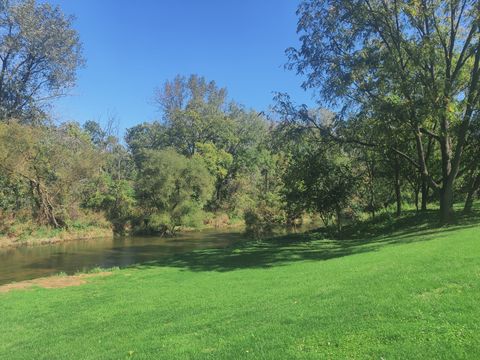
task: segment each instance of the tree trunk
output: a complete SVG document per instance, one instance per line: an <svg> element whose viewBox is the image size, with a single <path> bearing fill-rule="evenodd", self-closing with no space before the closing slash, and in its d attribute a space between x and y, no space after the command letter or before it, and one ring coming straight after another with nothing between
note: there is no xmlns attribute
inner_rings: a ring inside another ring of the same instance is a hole
<svg viewBox="0 0 480 360"><path fill-rule="evenodd" d="M336 209L337 225L337 229L340 233L342 230L342 223L341 214L341 210L339 206L337 206Z"/></svg>
<svg viewBox="0 0 480 360"><path fill-rule="evenodd" d="M419 209L419 193L418 189L415 189L414 192L415 200L415 204L416 210L418 213Z"/></svg>
<svg viewBox="0 0 480 360"><path fill-rule="evenodd" d="M47 191L42 189L42 187L39 182L35 180L30 181L32 188L32 195L34 195L34 199L37 209L36 213L39 220L45 220L47 224L55 228L67 227L64 221L56 217L54 208L51 201Z"/></svg>
<svg viewBox="0 0 480 360"><path fill-rule="evenodd" d="M470 186L468 191L467 196L464 207L464 213L471 213L473 205L473 202L477 194L480 187L480 174L479 172L472 182Z"/></svg>
<svg viewBox="0 0 480 360"><path fill-rule="evenodd" d="M428 185L424 179L422 179L421 190L421 195L422 193L421 200L421 210L422 212L427 211L428 205L428 195L429 189Z"/></svg>
<svg viewBox="0 0 480 360"><path fill-rule="evenodd" d="M30 187L30 193L32 200L33 198L32 207L32 212L33 218L39 219L40 217L39 213L41 206L40 202L35 192L36 188L36 182L32 180L29 181Z"/></svg>
<svg viewBox="0 0 480 360"><path fill-rule="evenodd" d="M467 138L472 117L474 113L474 107L478 102L479 97L480 67L480 48L476 48L474 61L466 105L466 109L459 127L458 131L455 151L452 150L452 142L449 133L450 124L448 120L448 106L446 106L441 123L441 134L440 141L442 157L442 165L443 183L441 195L441 219L442 223L449 223L454 220L453 201L453 185L458 175L463 151ZM450 92L446 89L445 105L449 105Z"/></svg>
<svg viewBox="0 0 480 360"><path fill-rule="evenodd" d="M398 161L398 160L395 156L395 167L394 171L395 175L395 182L394 187L395 185L396 205L396 216L398 217L401 215L402 209L401 188L400 177L400 167Z"/></svg>
<svg viewBox="0 0 480 360"><path fill-rule="evenodd" d="M421 176L422 186L421 185L422 191L422 206L421 210L426 212L427 208L427 201L429 184L430 176L427 167L427 161L429 154L428 149L426 155L425 153L422 140L422 135L420 130L417 126L415 133L415 138L416 144L419 163L419 168ZM431 149L431 147L428 148Z"/></svg>
<svg viewBox="0 0 480 360"><path fill-rule="evenodd" d="M451 183L447 182L440 191L440 220L442 224L446 224L450 223L454 220L453 199L453 187Z"/></svg>

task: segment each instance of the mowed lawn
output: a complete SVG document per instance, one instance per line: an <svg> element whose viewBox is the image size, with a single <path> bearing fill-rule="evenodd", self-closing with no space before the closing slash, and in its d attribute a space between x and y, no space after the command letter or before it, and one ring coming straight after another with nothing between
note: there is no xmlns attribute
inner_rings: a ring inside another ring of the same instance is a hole
<svg viewBox="0 0 480 360"><path fill-rule="evenodd" d="M418 224L384 235L365 238L359 235L343 240L324 240L318 233L263 242L253 242L228 249L198 251L151 264L114 271L111 276L90 278L86 285L54 289L18 290L0 294L0 359L380 359L480 359L480 226L471 223L456 227L436 229Z"/></svg>

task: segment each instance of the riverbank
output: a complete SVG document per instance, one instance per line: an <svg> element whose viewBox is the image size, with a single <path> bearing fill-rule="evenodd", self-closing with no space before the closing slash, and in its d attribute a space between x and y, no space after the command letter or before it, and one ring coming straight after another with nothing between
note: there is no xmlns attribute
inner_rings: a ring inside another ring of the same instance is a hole
<svg viewBox="0 0 480 360"><path fill-rule="evenodd" d="M27 231L20 231L17 233L13 232L8 235L2 235L0 232L0 248L13 248L27 246L32 246L49 245L67 242L86 240L98 238L109 238L114 236L112 227L104 225L102 226L88 225L84 225L80 227L71 227L67 229L54 229L46 227L33 226L29 226ZM175 234L200 232L204 231L213 230L225 231L232 230L242 230L245 226L244 222L239 220L232 221L214 221L203 224L200 228L188 227L178 227ZM139 232L132 231L125 236L155 236L159 234L137 231Z"/></svg>
<svg viewBox="0 0 480 360"><path fill-rule="evenodd" d="M31 246L48 245L60 243L98 238L113 237L113 232L111 228L89 227L81 229L70 229L38 231L30 234L29 235L23 234L19 236L14 235L8 236L0 236L0 248L11 248L27 246Z"/></svg>
<svg viewBox="0 0 480 360"><path fill-rule="evenodd" d="M369 224L346 233L340 241L318 232L280 237L272 240L243 242L228 248L190 251L140 265L114 271L108 276L90 277L77 286L47 289L39 287L0 293L0 311L3 317L0 323L0 358L17 359L48 358L116 359L123 358L146 359L241 359L255 358L274 359L311 358L442 359L453 358L476 359L480 353L479 324L480 281L480 219L474 218L454 226L438 228L425 217L418 219L414 216ZM66 277L65 282L79 279Z"/></svg>
<svg viewBox="0 0 480 360"><path fill-rule="evenodd" d="M99 272L85 273L81 274L71 275L60 274L56 276L52 276L30 280L21 281L8 284L0 285L0 293L4 293L15 290L24 290L39 287L47 289L51 289L75 286L86 284L87 280L94 277L104 276L108 276L113 273L110 271L97 271Z"/></svg>
<svg viewBox="0 0 480 360"><path fill-rule="evenodd" d="M50 234L50 236L0 236L0 248L14 248L28 246L52 245L67 242L89 240L99 238L110 238L114 236L112 229L98 228L90 228L92 229L74 230L64 230ZM211 230L225 231L242 230L244 229L244 224L239 223L229 225L220 227L210 226L204 226L200 229L196 228L181 228L176 231L175 235L167 236L173 238L176 236L183 234L199 233ZM125 235L129 237L142 236L156 236L155 234L147 233L134 233L134 234Z"/></svg>

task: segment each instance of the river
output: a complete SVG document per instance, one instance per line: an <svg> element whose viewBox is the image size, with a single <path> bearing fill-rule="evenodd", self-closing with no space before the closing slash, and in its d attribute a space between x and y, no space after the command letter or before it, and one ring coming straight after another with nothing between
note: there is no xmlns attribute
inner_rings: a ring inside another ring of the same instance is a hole
<svg viewBox="0 0 480 360"><path fill-rule="evenodd" d="M178 234L174 237L136 237L106 238L72 241L58 244L20 247L0 249L0 285L8 283L48 276L62 272L70 274L80 271L86 271L98 267L104 268L121 267L153 261L168 256L197 249L212 248L222 248L247 239L240 231L213 231L212 230Z"/></svg>

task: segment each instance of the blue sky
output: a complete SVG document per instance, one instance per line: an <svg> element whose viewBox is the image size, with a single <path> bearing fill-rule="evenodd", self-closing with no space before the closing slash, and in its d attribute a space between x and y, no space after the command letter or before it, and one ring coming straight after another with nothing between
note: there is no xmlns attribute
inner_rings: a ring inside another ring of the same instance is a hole
<svg viewBox="0 0 480 360"><path fill-rule="evenodd" d="M166 80L171 79L177 74L187 75L195 73L216 81L218 85L228 88L229 97L246 106L264 111L272 104L273 91L288 92L297 102L312 103L311 96L300 88L301 78L283 68L286 61L285 49L298 43L296 32L296 14L297 0L66 0L49 0L61 6L64 12L77 16L74 26L79 32L83 45L87 66L79 71L77 86L71 91L71 95L56 102L54 116L60 120L75 120L81 122L92 119L104 122L110 114L115 116L123 129L144 121L149 121L161 117L152 103L154 90Z"/></svg>

